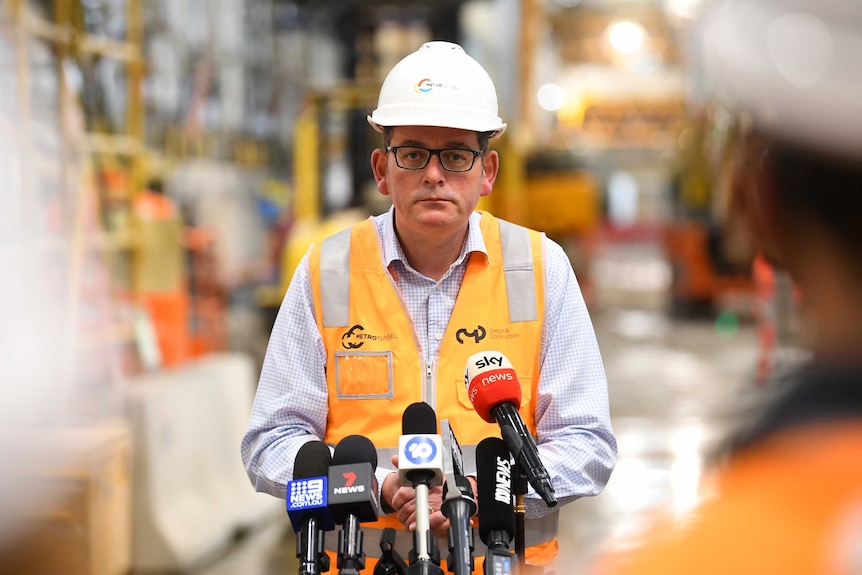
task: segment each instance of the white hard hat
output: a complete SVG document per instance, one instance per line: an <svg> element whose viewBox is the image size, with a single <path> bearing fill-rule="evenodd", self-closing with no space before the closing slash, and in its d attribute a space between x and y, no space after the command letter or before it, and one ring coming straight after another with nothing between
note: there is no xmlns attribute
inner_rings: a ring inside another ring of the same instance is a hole
<svg viewBox="0 0 862 575"><path fill-rule="evenodd" d="M499 137L507 127L498 114L498 105L496 91L492 80L484 68L457 44L437 41L423 44L417 51L407 56L394 66L385 79L379 95L378 106L368 118L369 123L380 133L384 127L414 125L448 127L481 132L493 132L491 138Z"/></svg>
<svg viewBox="0 0 862 575"><path fill-rule="evenodd" d="M744 113L757 129L788 141L843 156L862 157L862 4L859 0L723 0L704 6L701 52L707 91L717 102L732 111Z"/></svg>

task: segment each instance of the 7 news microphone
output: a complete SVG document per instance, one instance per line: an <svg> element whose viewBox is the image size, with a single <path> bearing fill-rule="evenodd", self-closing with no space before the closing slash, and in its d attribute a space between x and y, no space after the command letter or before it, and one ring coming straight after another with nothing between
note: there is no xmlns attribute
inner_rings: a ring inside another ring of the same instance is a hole
<svg viewBox="0 0 862 575"><path fill-rule="evenodd" d="M468 358L465 373L465 382L470 400L475 410L485 421L492 423L497 422L501 429L501 434L516 462L526 475L529 482L549 507L554 507L557 503L550 477L539 457L535 440L525 425L518 411L521 401L521 390L515 370L505 355L496 351L486 351L475 354Z"/></svg>
<svg viewBox="0 0 862 575"><path fill-rule="evenodd" d="M414 546L410 553L408 574L442 573L439 564L439 555L430 526L429 511L429 488L442 485L443 479L442 461L443 455L442 441L440 436L436 434L437 426L436 415L428 403L418 402L407 406L402 417L402 434L399 439L399 477L401 485L411 487L415 490L416 512L416 527L414 533Z"/></svg>
<svg viewBox="0 0 862 575"><path fill-rule="evenodd" d="M344 438L336 445L328 475L328 500L329 508L336 524L344 526L338 535L338 547L337 566L341 575L358 575L365 567L365 556L362 546L361 522L373 522L378 520L378 487L375 475L377 463L377 452L371 441L360 435L352 435Z"/></svg>
<svg viewBox="0 0 862 575"><path fill-rule="evenodd" d="M317 575L330 569L330 561L324 550L324 532L334 529L335 523L328 507L328 496L327 483L331 457L328 445L318 441L312 441L305 444L298 450L294 464L294 479L287 484L286 501L287 510L293 529L297 534L297 555L300 575Z"/></svg>
<svg viewBox="0 0 862 575"><path fill-rule="evenodd" d="M497 438L486 438L479 443L476 450L477 486L479 505L479 524L480 538L487 548L483 572L487 575L504 575L517 574L519 563L509 550L516 531L516 523L511 486L511 467L509 450L504 442Z"/></svg>

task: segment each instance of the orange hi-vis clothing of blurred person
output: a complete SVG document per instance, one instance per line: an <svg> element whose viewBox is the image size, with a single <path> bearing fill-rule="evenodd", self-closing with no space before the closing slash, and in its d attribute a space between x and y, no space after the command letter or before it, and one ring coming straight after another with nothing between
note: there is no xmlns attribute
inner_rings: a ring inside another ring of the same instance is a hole
<svg viewBox="0 0 862 575"><path fill-rule="evenodd" d="M705 476L702 499L691 511L666 517L645 528L635 542L627 542L599 560L596 573L603 575L701 574L768 575L848 575L862 572L862 277L862 116L860 109L862 74L857 55L862 53L862 11L858 0L762 0L756 3L722 0L704 3L700 51L707 92L727 111L724 132L738 136L733 158L732 195L753 245L776 270L784 270L797 288L804 343L811 357L789 374L771 377L761 404L745 413L747 421Z"/></svg>
<svg viewBox="0 0 862 575"><path fill-rule="evenodd" d="M703 483L703 501L682 516L667 516L652 523L644 533L619 545L625 549L603 558L593 575L667 575L695 573L706 575L847 575L860 572L862 561L859 544L862 539L862 370L807 373L738 440L724 465L717 465Z"/></svg>

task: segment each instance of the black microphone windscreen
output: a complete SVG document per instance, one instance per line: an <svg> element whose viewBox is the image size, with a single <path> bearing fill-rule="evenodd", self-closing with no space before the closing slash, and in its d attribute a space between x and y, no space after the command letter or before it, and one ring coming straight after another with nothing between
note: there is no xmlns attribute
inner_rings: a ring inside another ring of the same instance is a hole
<svg viewBox="0 0 862 575"><path fill-rule="evenodd" d="M351 435L344 438L336 445L332 461L332 465L345 465L365 463L370 463L374 470L377 466L377 453L374 445L369 439L361 435Z"/></svg>
<svg viewBox="0 0 862 575"><path fill-rule="evenodd" d="M402 417L402 435L437 434L437 421L436 414L431 406L423 402L417 402L408 406L405 410Z"/></svg>
<svg viewBox="0 0 862 575"><path fill-rule="evenodd" d="M306 443L299 448L294 463L294 479L304 479L316 477L326 476L332 459L329 447L325 443L315 440Z"/></svg>
<svg viewBox="0 0 862 575"><path fill-rule="evenodd" d="M511 472L510 453L504 441L498 438L486 438L479 443L476 450L477 480L477 494L479 514L480 538L485 544L489 544L488 537L492 531L506 531L511 542L515 533L515 517L511 489Z"/></svg>

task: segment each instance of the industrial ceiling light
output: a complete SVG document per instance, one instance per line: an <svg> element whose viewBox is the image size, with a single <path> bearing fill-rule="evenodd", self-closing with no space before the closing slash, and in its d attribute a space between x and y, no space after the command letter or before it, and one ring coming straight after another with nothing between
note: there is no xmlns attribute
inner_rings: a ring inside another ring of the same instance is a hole
<svg viewBox="0 0 862 575"><path fill-rule="evenodd" d="M537 98L540 107L546 111L555 112L561 109L564 103L565 97L563 89L558 84L548 83L543 85L538 89Z"/></svg>
<svg viewBox="0 0 862 575"><path fill-rule="evenodd" d="M645 37L645 31L638 23L628 20L622 20L612 23L608 28L608 38L613 49L620 54L632 54L640 50L643 45Z"/></svg>

